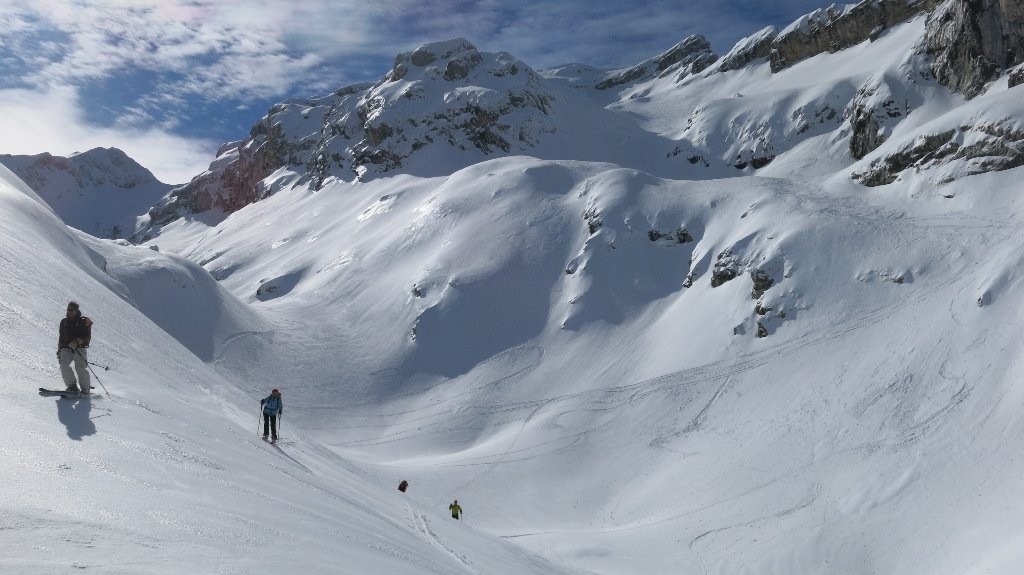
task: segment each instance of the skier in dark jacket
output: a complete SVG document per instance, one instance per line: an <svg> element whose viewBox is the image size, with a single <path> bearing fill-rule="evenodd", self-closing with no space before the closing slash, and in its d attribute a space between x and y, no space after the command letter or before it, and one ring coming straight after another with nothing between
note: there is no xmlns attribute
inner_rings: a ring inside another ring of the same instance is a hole
<svg viewBox="0 0 1024 575"><path fill-rule="evenodd" d="M87 349L90 343L92 322L89 318L82 315L77 302L72 301L67 304L66 317L60 321L57 357L59 363L61 375L68 391L89 394L91 389L88 367ZM74 361L74 370L70 367Z"/></svg>
<svg viewBox="0 0 1024 575"><path fill-rule="evenodd" d="M278 440L277 427L277 417L283 414L283 403L281 394L278 389L273 389L270 395L260 401L262 408L264 420L264 424L263 439L267 439L269 433L272 441Z"/></svg>

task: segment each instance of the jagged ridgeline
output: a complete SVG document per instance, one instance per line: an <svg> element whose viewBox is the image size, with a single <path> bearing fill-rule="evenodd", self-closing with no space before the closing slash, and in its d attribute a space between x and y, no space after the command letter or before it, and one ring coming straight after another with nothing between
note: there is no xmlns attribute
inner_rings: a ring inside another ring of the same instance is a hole
<svg viewBox="0 0 1024 575"><path fill-rule="evenodd" d="M714 52L705 38L695 34L650 60L619 70L598 70L578 64L538 71L508 53L483 53L464 38L430 44L398 55L391 70L375 83L348 86L322 97L289 100L272 107L245 139L223 145L208 170L164 199L137 230L136 239L153 236L163 224L193 214L227 215L286 186L300 184L318 190L331 180L364 181L390 175L443 176L485 159L510 155L611 162L669 178L700 179L741 176L760 170L803 142L826 135L824 146L845 151L850 176L868 187L894 182L909 167L934 174L937 181L1022 165L1024 134L1007 119L991 118L901 132L899 126L939 89L971 100L1002 80L1009 89L1024 81L1024 9L1017 0L869 0L815 10L780 30L770 26L743 39L722 57ZM895 34L916 34L915 49L873 69L833 70L831 75L811 79L801 76L802 64L825 54L861 49ZM637 122L654 107L672 107L678 123ZM956 169L935 169L956 162Z"/></svg>

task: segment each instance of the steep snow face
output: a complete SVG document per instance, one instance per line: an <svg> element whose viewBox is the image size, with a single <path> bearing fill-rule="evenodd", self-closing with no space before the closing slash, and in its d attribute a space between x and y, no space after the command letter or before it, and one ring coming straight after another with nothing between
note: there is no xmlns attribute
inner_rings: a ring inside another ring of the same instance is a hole
<svg viewBox="0 0 1024 575"><path fill-rule="evenodd" d="M4 530L0 570L15 573L60 573L83 570L114 573L177 573L306 572L451 573L472 568L487 573L561 573L567 571L527 551L445 518L447 502L424 498L415 482L405 495L394 488L400 478L363 469L341 458L282 418L282 441L275 447L258 440L258 401L270 388L244 393L200 355L225 343L267 336L265 322L213 284L199 267L145 248L89 238L64 226L15 175L0 166L0 372L5 388L5 420L11 438L0 446L5 465L0 501ZM93 399L58 399L37 396L35 388L61 386L53 352L62 308L73 297L94 321L90 360L111 369L95 368ZM291 392L283 385L287 407Z"/></svg>
<svg viewBox="0 0 1024 575"><path fill-rule="evenodd" d="M927 76L927 64L914 54L914 47L924 32L924 17L895 28L871 43L867 41L839 53L817 55L774 74L766 61L754 61L739 70L711 70L680 85L661 79L635 85L613 108L639 117L643 127L676 140L670 154L678 161L693 166L692 178L739 176L764 169L781 156L810 141L839 154L820 154L829 161L829 170L851 162L854 155L863 156L896 130L896 125L915 111L920 116L931 116L951 108L959 99L947 97Z"/></svg>
<svg viewBox="0 0 1024 575"><path fill-rule="evenodd" d="M116 148L97 148L65 158L46 153L33 156L0 155L0 162L36 191L66 224L98 237L107 238L127 237L134 231L137 218L141 217L173 187L158 181L150 172Z"/></svg>
<svg viewBox="0 0 1024 575"><path fill-rule="evenodd" d="M694 177L733 176L753 171L765 175L786 174L793 162L806 154L810 146L818 146L818 152L806 168L826 172L851 166L850 177L869 186L891 182L910 167L943 174L929 181L938 183L980 172L1013 168L1024 162L1016 120L1021 112L1005 80L990 84L981 104L962 107L964 99L936 83L923 43L928 18L921 17L837 54L821 54L774 74L767 63L753 63L739 70L713 70L680 85L661 79L639 84L624 92L624 99L610 107L640 117L643 127L677 139L672 155L695 166ZM901 145L903 151L876 151L889 140L918 142ZM868 169L855 163L863 158L872 164ZM772 163L781 162L779 171Z"/></svg>

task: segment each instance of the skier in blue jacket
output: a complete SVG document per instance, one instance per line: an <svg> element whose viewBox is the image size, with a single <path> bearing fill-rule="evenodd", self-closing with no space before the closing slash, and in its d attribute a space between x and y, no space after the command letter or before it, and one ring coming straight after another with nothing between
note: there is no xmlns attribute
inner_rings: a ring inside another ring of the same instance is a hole
<svg viewBox="0 0 1024 575"><path fill-rule="evenodd" d="M277 389L273 389L270 395L260 401L262 408L264 420L264 424L263 439L267 439L269 433L272 441L278 440L277 429L277 417L283 414L283 403L280 391Z"/></svg>

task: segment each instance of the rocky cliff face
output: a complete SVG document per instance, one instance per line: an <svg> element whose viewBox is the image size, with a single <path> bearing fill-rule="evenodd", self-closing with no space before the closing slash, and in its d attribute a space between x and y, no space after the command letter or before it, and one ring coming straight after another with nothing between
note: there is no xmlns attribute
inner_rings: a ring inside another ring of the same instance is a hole
<svg viewBox="0 0 1024 575"><path fill-rule="evenodd" d="M763 29L751 36L740 40L723 58L716 69L720 71L736 70L744 67L752 62L769 57L774 49L774 43L778 34L777 28L771 26Z"/></svg>
<svg viewBox="0 0 1024 575"><path fill-rule="evenodd" d="M429 45L398 55L391 70L376 83L350 86L323 97L290 100L272 107L243 140L226 144L208 170L155 206L136 239L183 215L199 213L229 214L274 192L271 188L300 180L315 190L332 180L363 181L398 172L419 176L442 176L491 157L517 154L594 159L569 148L581 141L631 142L596 160L629 163L623 155L649 148L672 164L668 177L703 169L696 177L723 177L765 167L804 140L835 131L836 142L846 139L851 157L865 159L886 142L923 99L932 79L972 97L1005 70L1010 88L1024 81L1019 63L1024 56L1024 8L1019 0L865 0L856 4L832 6L812 12L780 31L770 26L744 39L719 60L704 37L692 35L663 53L631 67L611 72L569 65L542 76L507 53L483 53L463 38ZM860 43L889 41L888 29L929 11L925 37L912 49L897 70L837 79L835 85L806 90L800 87L775 85L767 98L750 98L734 87L705 99L700 86L730 81L720 76L765 59L774 73L819 54L837 52ZM685 125L667 121L665 130L656 134L631 124L628 133L605 128L628 117L633 100L640 106L654 94L674 92L677 83L681 99L673 103ZM944 158L970 160L978 153L991 152L1002 159L972 164L971 170L1015 164L1016 145L1016 127L988 128L970 123L956 134L985 134L990 146L962 146ZM857 171L859 180L870 185L888 182L901 170L934 156L931 146L943 135L934 131L915 144ZM622 92L627 98L591 115L589 106ZM646 158L628 165L652 172ZM591 131L572 131L578 125L598 126ZM590 88L605 92L600 98L584 93Z"/></svg>
<svg viewBox="0 0 1024 575"><path fill-rule="evenodd" d="M223 146L209 170L178 190L150 212L150 227L159 226L184 214L219 210L228 214L267 195L264 179L285 167L308 181L318 190L326 179L365 180L399 169L422 176L447 173L494 153L526 152L554 128L546 118L556 98L545 88L544 80L529 67L506 53L483 54L465 39L427 45L396 57L394 66L378 83L349 86L323 98L291 100L275 106L254 126L247 139Z"/></svg>
<svg viewBox="0 0 1024 575"><path fill-rule="evenodd" d="M925 45L926 52L933 57L933 71L939 82L970 98L979 94L986 84L1007 69L1024 62L1024 2L1016 0L948 0L929 16Z"/></svg>
<svg viewBox="0 0 1024 575"><path fill-rule="evenodd" d="M853 6L833 5L827 8L818 10L804 17L781 33L774 41L770 58L772 71L778 71L805 59L822 53L839 51L876 37L888 28L934 8L939 0L865 0Z"/></svg>
<svg viewBox="0 0 1024 575"><path fill-rule="evenodd" d="M946 0L929 15L921 50L930 60L930 70L938 82L970 99L980 95L991 81L1006 73L1008 87L1012 89L1024 81L1021 62L1024 58L1024 3L1019 0ZM934 174L933 180L938 184L977 174L1010 169L1024 165L1024 132L1015 118L987 117L982 111L958 121L933 128L871 160L868 165L853 172L854 179L868 186L885 185L899 180L908 169L916 174ZM885 130L879 128L878 118L883 118L876 97L874 105L867 104L855 109L852 118L851 151L856 158L864 157L885 141ZM1001 97L1020 98L1012 92Z"/></svg>
<svg viewBox="0 0 1024 575"><path fill-rule="evenodd" d="M887 29L920 14L929 13L925 50L933 59L933 73L942 84L969 97L977 95L986 83L1004 71L1024 61L1024 2L1017 0L865 0L855 5L833 5L810 13L780 32L767 28L741 41L722 59L717 69L723 71L738 69L755 60L768 58L774 73L821 53L840 51L867 40L873 40Z"/></svg>
<svg viewBox="0 0 1024 575"><path fill-rule="evenodd" d="M885 142L895 125L911 112L909 103L896 97L893 93L893 87L884 78L873 78L860 88L853 100L848 106L845 114L848 118L851 131L849 147L852 156L857 159L862 158Z"/></svg>
<svg viewBox="0 0 1024 575"><path fill-rule="evenodd" d="M679 80L691 74L699 73L717 60L718 56L711 48L710 44L702 35L691 35L667 51L645 62L616 73L601 81L595 86L599 91L634 82L673 75Z"/></svg>
<svg viewBox="0 0 1024 575"><path fill-rule="evenodd" d="M768 59L773 72L778 72L804 60L823 53L834 53L868 40L874 40L886 30L934 8L942 0L864 0L855 5L834 4L805 15L780 32L774 27L768 27L738 42L720 62L716 69L720 71L737 70L756 60Z"/></svg>
<svg viewBox="0 0 1024 575"><path fill-rule="evenodd" d="M980 123L976 125L963 125L933 134L922 135L894 151L874 160L864 170L853 172L853 178L867 186L875 186L889 184L899 180L905 171L911 169L917 174L932 172L938 175L933 179L937 185L963 177L1024 166L1024 130L1011 121Z"/></svg>

